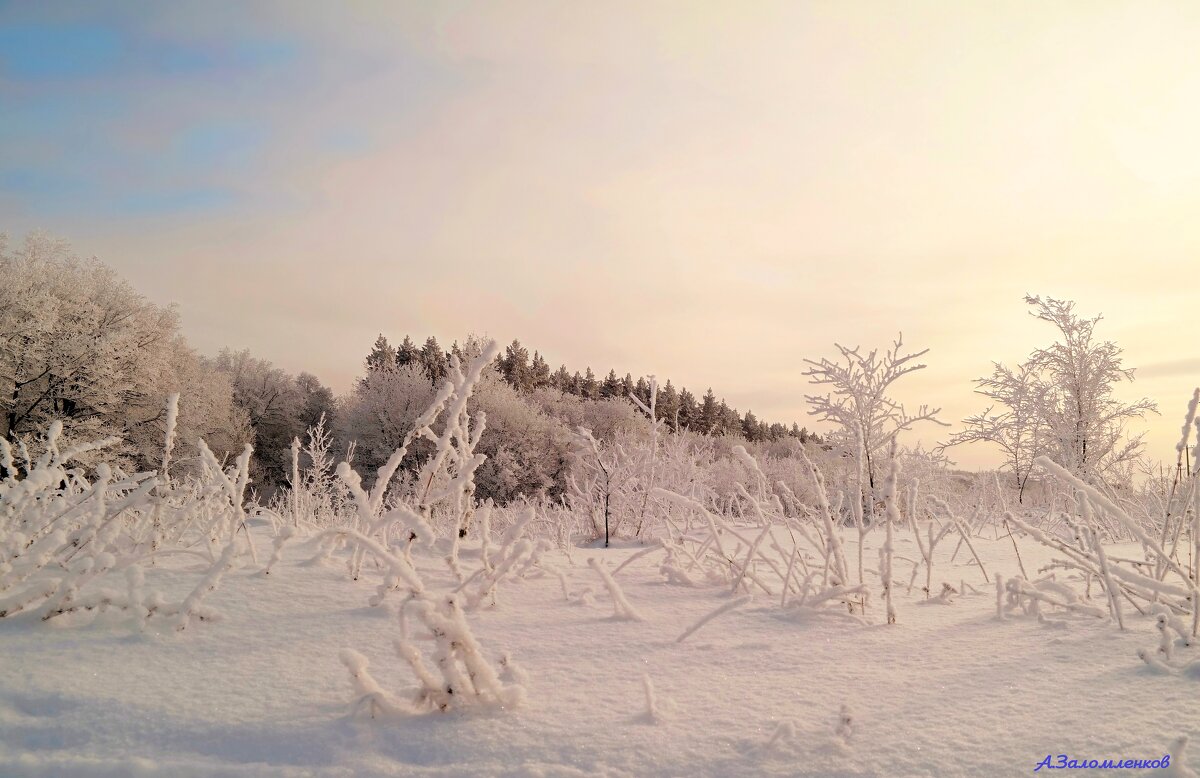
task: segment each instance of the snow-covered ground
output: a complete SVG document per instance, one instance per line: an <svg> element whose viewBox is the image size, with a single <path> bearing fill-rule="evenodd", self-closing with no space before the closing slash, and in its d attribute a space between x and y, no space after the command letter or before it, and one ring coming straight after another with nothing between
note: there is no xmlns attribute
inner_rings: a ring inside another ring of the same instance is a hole
<svg viewBox="0 0 1200 778"><path fill-rule="evenodd" d="M369 717L351 714L352 687L338 653L348 646L369 657L371 674L400 701L416 686L411 668L394 652L398 598L379 608L367 606L378 575L351 582L343 565L308 566L301 546L289 547L269 578L248 565L231 572L209 601L224 617L175 634L156 621L138 634L123 615L101 616L87 624L0 620L0 776L140 775L460 775L885 776L1029 774L1049 754L1084 760L1159 759L1176 737L1197 729L1195 702L1200 682L1182 672L1157 673L1136 658L1136 649L1158 645L1152 620L1134 614L1125 633L1105 619L1056 614L1050 624L1020 614L997 620L995 590L964 548L950 565L951 542L939 546L933 581L974 586L948 603L926 602L918 587L897 595L898 624L884 625L879 602L870 603L866 625L833 613L801 617L763 594L707 623L681 643L676 639L702 616L732 599L728 587L671 585L659 571L661 553L642 556L615 576L644 621L616 620L606 587L586 560L599 557L612 569L639 548L576 549L571 563L557 555L573 596L590 587L592 603L568 602L554 574L501 583L497 606L467 614L489 660L509 653L527 692L516 709ZM1018 574L1010 539L974 541L990 576ZM905 580L918 553L911 538L898 537L896 571ZM450 577L440 559L419 561L429 586L450 587ZM176 572L153 569L146 586L171 591ZM1049 557L1027 539L1021 553L1029 570ZM658 716L648 716L644 675L653 682ZM1200 648L1179 648L1175 666L1200 656ZM271 540L262 534L257 541L264 558ZM848 556L858 536L846 534Z"/></svg>

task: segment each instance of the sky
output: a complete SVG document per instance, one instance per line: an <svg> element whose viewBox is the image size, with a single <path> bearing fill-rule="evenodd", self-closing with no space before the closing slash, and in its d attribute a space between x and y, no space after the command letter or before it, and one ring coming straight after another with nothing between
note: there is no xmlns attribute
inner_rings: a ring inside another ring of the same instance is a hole
<svg viewBox="0 0 1200 778"><path fill-rule="evenodd" d="M834 343L886 348L900 332L929 366L896 384L897 400L937 407L952 424L984 407L972 381L1049 343L1054 332L1027 314L1026 293L1076 300L1081 314L1106 316L1097 333L1118 343L1139 378L1119 396L1156 399L1164 412L1143 424L1152 456L1171 460L1190 389L1200 383L1200 348L1195 335L1200 192L1200 3L556 2L236 3L0 3L0 232L47 231L114 266L151 300L178 303L186 336L201 351L243 347L292 371L309 370L340 391L349 390L377 333L453 341L473 332L539 349L555 365L657 375L701 393L710 385L731 404L765 419L808 423L803 359L834 355ZM974 447L952 453L964 467L988 467L996 454ZM907 439L932 444L947 433L932 427Z"/></svg>

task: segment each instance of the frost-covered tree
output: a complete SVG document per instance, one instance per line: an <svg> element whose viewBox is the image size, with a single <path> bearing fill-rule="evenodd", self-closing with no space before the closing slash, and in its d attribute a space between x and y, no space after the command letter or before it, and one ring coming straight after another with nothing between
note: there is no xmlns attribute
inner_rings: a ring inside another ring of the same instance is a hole
<svg viewBox="0 0 1200 778"><path fill-rule="evenodd" d="M749 441L754 442L762 440L764 436L760 435L759 423L757 418L750 409L745 415L742 421L742 429L744 437Z"/></svg>
<svg viewBox="0 0 1200 778"><path fill-rule="evenodd" d="M181 336L177 336L172 345L168 369L159 375L153 389L147 392L149 397L166 397L173 392L180 395L176 425L177 449L182 452L194 451L201 438L218 458L225 459L241 453L254 440L249 415L235 402L232 383L229 376L213 368L211 360L202 357L189 347ZM158 466L166 420L163 414L155 414L153 421L144 425L129 427L125 438L138 452L139 461ZM193 470L197 464L181 453L181 473Z"/></svg>
<svg viewBox="0 0 1200 778"><path fill-rule="evenodd" d="M414 344L410 338L406 335L401 344L396 350L396 367L403 367L419 360L420 351Z"/></svg>
<svg viewBox="0 0 1200 778"><path fill-rule="evenodd" d="M550 370L548 364L539 352L535 351L530 367L531 377L531 388L540 388L549 385L550 381Z"/></svg>
<svg viewBox="0 0 1200 778"><path fill-rule="evenodd" d="M567 370L565 365L561 365L550 377L550 386L562 392L568 391L571 380L570 374Z"/></svg>
<svg viewBox="0 0 1200 778"><path fill-rule="evenodd" d="M503 380L493 371L486 371L473 393L471 407L484 413L487 423L480 441L475 450L487 457L476 473L476 493L480 500L491 498L500 505L520 497L554 496L562 492L566 483L566 465L571 437L567 424L547 413Z"/></svg>
<svg viewBox="0 0 1200 778"><path fill-rule="evenodd" d="M587 399L600 399L599 384L591 368L588 367L579 385L581 395Z"/></svg>
<svg viewBox="0 0 1200 778"><path fill-rule="evenodd" d="M614 369L611 369L601 383L600 388L600 396L603 398L621 397L621 383Z"/></svg>
<svg viewBox="0 0 1200 778"><path fill-rule="evenodd" d="M711 386L705 394L699 406L696 421L696 431L702 434L713 434L717 432L721 420L720 411L716 397Z"/></svg>
<svg viewBox="0 0 1200 778"><path fill-rule="evenodd" d="M295 378L301 401L299 422L307 430L315 425L323 416L327 422L332 422L336 415L336 404L332 390L322 384L318 378L310 373L302 372Z"/></svg>
<svg viewBox="0 0 1200 778"><path fill-rule="evenodd" d="M498 366L504 378L511 386L519 391L530 391L533 387L533 372L529 360L529 352L516 339L506 348L505 352L498 360Z"/></svg>
<svg viewBox="0 0 1200 778"><path fill-rule="evenodd" d="M397 366L397 353L395 348L390 345L385 336L381 333L377 338L371 352L366 359L366 368L369 372L385 370L394 370Z"/></svg>
<svg viewBox="0 0 1200 778"><path fill-rule="evenodd" d="M1156 404L1145 398L1129 403L1118 400L1114 395L1117 384L1134 380L1134 370L1123 366L1122 351L1113 341L1098 341L1094 329L1102 316L1086 319L1076 314L1074 302L1028 295L1025 300L1033 309L1030 314L1057 327L1059 339L1050 346L1034 351L1027 364L1048 388L1043 402L1046 431L1046 451L1052 459L1084 479L1105 479L1133 460L1142 448L1141 436L1125 437L1125 425L1130 420L1158 410Z"/></svg>
<svg viewBox="0 0 1200 778"><path fill-rule="evenodd" d="M446 353L442 350L435 337L429 336L419 353L419 361L428 379L435 385L439 385L449 372L449 363Z"/></svg>
<svg viewBox="0 0 1200 778"><path fill-rule="evenodd" d="M1013 369L995 362L992 376L978 379L976 391L994 403L983 411L963 420L964 429L954 434L942 448L974 442L989 442L999 447L1006 458L1001 468L1008 471L1018 492L1018 501L1023 502L1025 488L1036 458L1041 454L1046 443L1046 423L1045 412L1049 388L1044 384L1031 364L1025 363Z"/></svg>
<svg viewBox="0 0 1200 778"><path fill-rule="evenodd" d="M690 428L696 419L697 409L697 405L695 397L688 389L684 388L680 392L677 412L674 427L676 430Z"/></svg>
<svg viewBox="0 0 1200 778"><path fill-rule="evenodd" d="M354 393L342 401L337 419L339 438L347 442L354 441L356 464L368 478L385 463L413 429L414 423L431 404L436 391L418 364L412 363L393 371L369 373L358 381Z"/></svg>
<svg viewBox="0 0 1200 778"><path fill-rule="evenodd" d="M664 420L672 431L678 430L678 416L680 396L672 382L668 379L658 396L657 414L659 419Z"/></svg>
<svg viewBox="0 0 1200 778"><path fill-rule="evenodd" d="M252 461L252 478L260 487L271 489L287 481L290 475L291 441L303 434L307 426L303 417L306 399L293 376L268 361L252 356L248 350L234 352L227 348L221 350L213 362L215 369L230 376L235 403L248 414L254 437L253 441L256 455Z"/></svg>
<svg viewBox="0 0 1200 778"><path fill-rule="evenodd" d="M852 349L835 343L841 357L838 362L823 358L818 361L805 359L811 366L805 373L813 384L830 387L827 395L806 395L805 399L813 407L809 414L837 425L841 444L857 454L872 491L876 486L876 473L880 460L899 433L922 421L946 425L935 418L940 409L930 409L923 404L914 415L907 413L902 405L888 396L891 386L903 376L927 366L916 361L929 350L903 354L902 335L893 344L891 349L881 354L876 349L864 354L858 346Z"/></svg>
<svg viewBox="0 0 1200 778"><path fill-rule="evenodd" d="M979 379L976 391L994 403L982 412L964 420L965 429L955 434L946 445L983 441L999 446L1005 456L1004 468L1012 474L1020 501L1037 456L1045 454L1077 476L1092 483L1123 480L1142 447L1141 436L1125 437L1126 422L1157 410L1154 403L1145 398L1128 404L1115 398L1115 387L1134 378L1133 370L1123 367L1120 348L1111 341L1098 341L1094 328L1102 317L1084 319L1076 314L1074 302L1031 296L1025 297L1033 316L1056 326L1059 338L1050 346L1035 350L1027 360L1013 369L995 362L992 377Z"/></svg>
<svg viewBox="0 0 1200 778"><path fill-rule="evenodd" d="M635 385L631 373L627 373L622 380L620 397L628 398L633 391L634 393Z"/></svg>
<svg viewBox="0 0 1200 778"><path fill-rule="evenodd" d="M10 441L38 437L53 419L63 421L63 440L116 436L125 441L98 454L113 462L124 456L144 465L137 439L158 436L142 429L153 427L161 432L166 395L180 390L173 371L181 356L176 311L151 304L102 262L77 258L66 243L35 232L12 251L0 236L0 436Z"/></svg>

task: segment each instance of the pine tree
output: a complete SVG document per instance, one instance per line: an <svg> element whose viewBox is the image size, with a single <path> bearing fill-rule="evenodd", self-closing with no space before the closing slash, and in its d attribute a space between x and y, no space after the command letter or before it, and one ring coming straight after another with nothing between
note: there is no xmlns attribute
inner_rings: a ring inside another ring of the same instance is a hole
<svg viewBox="0 0 1200 778"><path fill-rule="evenodd" d="M533 388L538 388L547 386L550 382L550 370L548 364L540 354L535 350L531 366L531 375Z"/></svg>
<svg viewBox="0 0 1200 778"><path fill-rule="evenodd" d="M599 399L599 385L591 368L588 367L580 385L580 395L587 399Z"/></svg>
<svg viewBox="0 0 1200 778"><path fill-rule="evenodd" d="M757 417L753 414L752 410L747 410L742 420L741 426L743 436L750 442L757 442L763 439L760 433L759 423Z"/></svg>
<svg viewBox="0 0 1200 778"><path fill-rule="evenodd" d="M627 399L634 390L635 385L631 375L628 372L622 380L621 391L620 396Z"/></svg>
<svg viewBox="0 0 1200 778"><path fill-rule="evenodd" d="M622 386L621 382L614 370L612 368L601 384L600 391L601 398L611 398L621 396Z"/></svg>
<svg viewBox="0 0 1200 778"><path fill-rule="evenodd" d="M565 365L561 365L550 377L550 385L562 392L569 392L571 384L571 377Z"/></svg>
<svg viewBox="0 0 1200 778"><path fill-rule="evenodd" d="M373 347L366 359L366 371L370 373L395 369L397 365L397 352L388 342L385 336L381 333L377 338Z"/></svg>
<svg viewBox="0 0 1200 778"><path fill-rule="evenodd" d="M657 401L657 407L658 417L666 421L669 428L674 431L678 429L677 424L677 412L679 408L679 395L669 378L660 392Z"/></svg>
<svg viewBox="0 0 1200 778"><path fill-rule="evenodd" d="M705 394L699 408L697 431L703 434L710 435L719 433L720 411L715 395L710 387Z"/></svg>
<svg viewBox="0 0 1200 778"><path fill-rule="evenodd" d="M688 389L684 388L680 393L678 407L678 411L676 415L676 429L685 429L689 428L696 422L698 411L695 397Z"/></svg>
<svg viewBox="0 0 1200 778"><path fill-rule="evenodd" d="M419 359L419 351L407 334L397 350L395 360L397 367L403 367L408 365Z"/></svg>
<svg viewBox="0 0 1200 778"><path fill-rule="evenodd" d="M644 377L639 377L635 385L633 393L642 403L648 406L650 398L650 390L649 385Z"/></svg>
<svg viewBox="0 0 1200 778"><path fill-rule="evenodd" d="M532 391L533 385L532 371L530 367L528 350L523 347L518 340L514 340L506 349L500 360L500 368L507 382L519 391L524 392Z"/></svg>
<svg viewBox="0 0 1200 778"><path fill-rule="evenodd" d="M446 355L434 337L430 336L420 351L417 357L426 375L432 383L437 384L448 374L449 367Z"/></svg>
<svg viewBox="0 0 1200 778"><path fill-rule="evenodd" d="M717 413L717 417L714 434L724 435L741 434L741 418L737 411L729 406L723 398L719 402Z"/></svg>

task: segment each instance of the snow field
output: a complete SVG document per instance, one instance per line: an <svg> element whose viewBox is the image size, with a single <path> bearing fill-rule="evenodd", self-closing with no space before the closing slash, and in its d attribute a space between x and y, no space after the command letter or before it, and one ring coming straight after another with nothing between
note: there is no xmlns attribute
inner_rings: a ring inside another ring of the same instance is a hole
<svg viewBox="0 0 1200 778"><path fill-rule="evenodd" d="M918 587L895 586L896 625L883 624L882 602L868 601L865 625L826 610L782 609L763 594L716 617L682 642L676 638L714 610L736 600L725 586L673 586L659 569L662 554L645 554L612 577L644 621L614 618L614 602L586 558L615 569L641 546L576 550L573 565L553 551L549 556L572 594L592 588L593 605L566 600L557 575L537 572L500 584L496 605L466 614L484 655L502 673L521 674L526 698L513 709L426 712L410 703L419 683L397 652L399 598L371 608L374 579L348 580L343 551L323 566L310 566L300 546L287 548L269 577L247 562L230 572L209 603L223 618L180 633L152 620L140 634L123 613L71 616L44 624L0 619L0 650L6 669L0 688L0 763L3 775L534 775L1026 775L1048 754L1088 758L1160 758L1177 736L1194 732L1195 679L1179 669L1159 673L1136 658L1137 649L1157 650L1155 619L1127 613L1128 631L1120 632L1108 620L1055 610L1050 623L1017 611L998 621L993 590L971 557L945 543L936 548L935 580L972 592L927 600ZM405 711L371 718L351 705L356 696L338 655L347 647L363 654L376 681ZM989 574L1018 575L1011 539L973 539ZM195 576L183 560L146 571L147 586L176 597ZM439 555L413 553L422 577L433 591L453 588L454 579ZM895 536L897 577L904 578L920 552L911 537ZM1049 561L1042 547L1023 539L1019 544L1026 567ZM272 540L265 526L252 528L260 559L269 557ZM1175 646L1175 668L1200 656L1197 648ZM412 641L428 651L428 636L410 622ZM843 532L847 554L856 552L857 532ZM464 560L474 565L478 547L463 543ZM649 717L646 678L652 686L656 716ZM1103 592L1093 583L1092 604L1104 607Z"/></svg>

